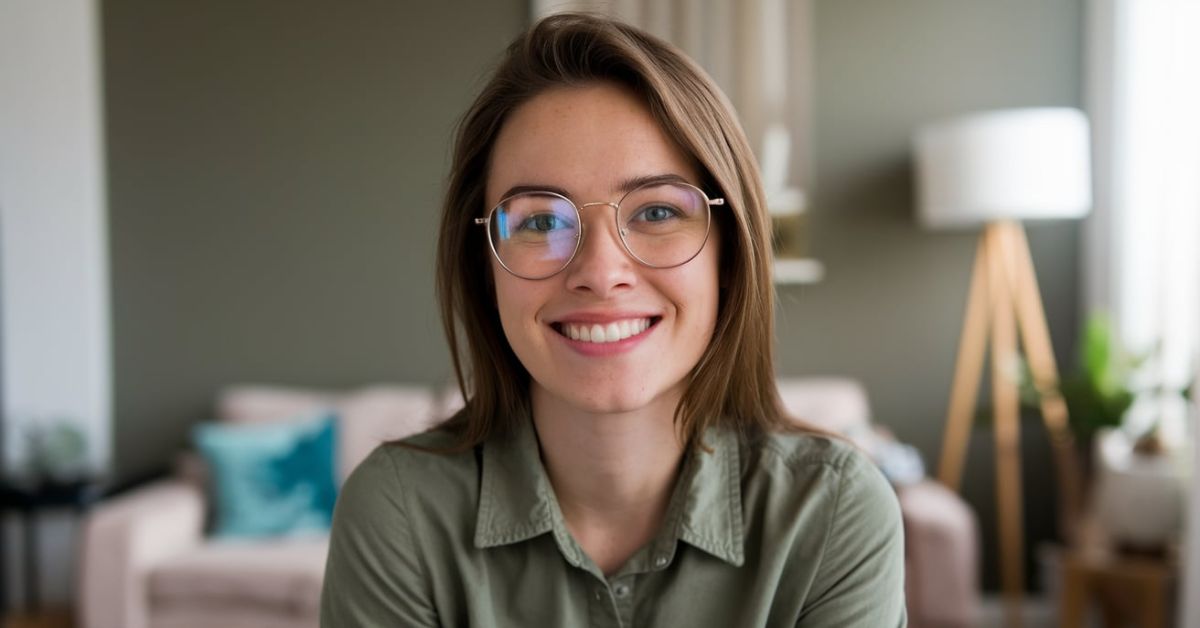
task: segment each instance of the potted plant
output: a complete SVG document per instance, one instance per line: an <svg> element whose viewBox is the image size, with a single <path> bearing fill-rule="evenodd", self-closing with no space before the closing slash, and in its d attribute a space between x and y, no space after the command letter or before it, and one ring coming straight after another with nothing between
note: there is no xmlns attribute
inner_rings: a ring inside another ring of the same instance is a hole
<svg viewBox="0 0 1200 628"><path fill-rule="evenodd" d="M1180 404L1185 408L1191 390L1175 389L1159 384L1134 388L1132 374L1158 353L1157 349L1141 356L1132 355L1120 346L1108 317L1097 313L1086 321L1082 336L1078 369L1061 379L1057 389L1068 407L1070 428L1078 446L1085 485L1090 487L1095 518L1106 533L1119 543L1142 548L1159 548L1179 529L1182 479L1170 447L1163 442L1161 431L1162 419L1173 403L1177 412ZM1028 404L1036 404L1040 396L1025 365L1022 380L1022 401ZM1140 431L1126 419L1138 408L1144 415Z"/></svg>
<svg viewBox="0 0 1200 628"><path fill-rule="evenodd" d="M1146 356L1133 356L1126 352L1117 344L1110 320L1104 314L1094 314L1086 321L1081 337L1078 368L1061 379L1056 391L1066 403L1069 417L1069 425L1082 458L1084 478L1090 477L1092 444L1098 432L1119 427L1136 397L1135 391L1129 385L1131 373L1144 363ZM1040 402L1040 394L1034 385L1032 375L1027 363L1022 363L1021 400L1025 406L1036 408Z"/></svg>
<svg viewBox="0 0 1200 628"><path fill-rule="evenodd" d="M74 421L66 419L59 419L27 424L24 428L26 444L25 474L30 481L42 485L57 485L75 483L87 475L87 465L88 445L87 436Z"/></svg>

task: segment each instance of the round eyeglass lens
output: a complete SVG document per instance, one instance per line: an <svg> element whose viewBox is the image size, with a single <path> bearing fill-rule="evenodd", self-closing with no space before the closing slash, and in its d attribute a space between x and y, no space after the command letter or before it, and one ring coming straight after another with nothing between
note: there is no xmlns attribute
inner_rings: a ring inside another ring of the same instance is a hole
<svg viewBox="0 0 1200 628"><path fill-rule="evenodd" d="M621 235L630 253L645 264L655 267L673 267L687 262L696 256L704 245L708 234L710 215L708 199L701 191L688 185L676 184L654 184L634 189L620 202L617 219L621 229Z"/></svg>
<svg viewBox="0 0 1200 628"><path fill-rule="evenodd" d="M574 205L567 199L552 193L524 193L508 198L495 208L489 224L489 238L498 259L511 273L531 279L549 277L563 268L573 256L580 240L579 217Z"/></svg>

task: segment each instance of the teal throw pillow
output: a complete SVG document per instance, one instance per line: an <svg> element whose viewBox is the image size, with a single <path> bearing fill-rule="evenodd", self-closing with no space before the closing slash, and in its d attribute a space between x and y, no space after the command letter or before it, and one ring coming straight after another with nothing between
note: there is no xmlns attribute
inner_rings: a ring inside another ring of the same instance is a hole
<svg viewBox="0 0 1200 628"><path fill-rule="evenodd" d="M328 531L337 494L335 474L336 415L322 414L312 419L264 424L238 424L204 423L193 428L193 440L209 466L216 512L214 535L224 538L303 534Z"/></svg>

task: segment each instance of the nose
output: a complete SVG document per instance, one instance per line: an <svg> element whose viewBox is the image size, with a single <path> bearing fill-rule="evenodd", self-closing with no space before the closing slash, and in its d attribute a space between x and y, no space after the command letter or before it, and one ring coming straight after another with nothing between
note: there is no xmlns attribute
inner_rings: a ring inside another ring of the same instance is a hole
<svg viewBox="0 0 1200 628"><path fill-rule="evenodd" d="M594 203L588 205L609 205L603 209L598 208L587 213L591 214L584 222L584 236L575 257L565 270L568 290L590 293L599 298L604 299L634 286L637 278L636 261L629 256L620 240L616 223L614 210L609 203Z"/></svg>

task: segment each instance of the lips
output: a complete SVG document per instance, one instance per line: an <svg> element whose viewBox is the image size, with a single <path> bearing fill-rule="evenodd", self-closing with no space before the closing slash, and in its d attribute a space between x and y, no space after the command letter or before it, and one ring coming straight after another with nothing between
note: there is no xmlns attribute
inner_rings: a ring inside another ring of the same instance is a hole
<svg viewBox="0 0 1200 628"><path fill-rule="evenodd" d="M564 321L551 324L553 328L562 335L576 341L596 344L615 343L639 335L659 321L661 317L636 317L609 321L602 323Z"/></svg>

